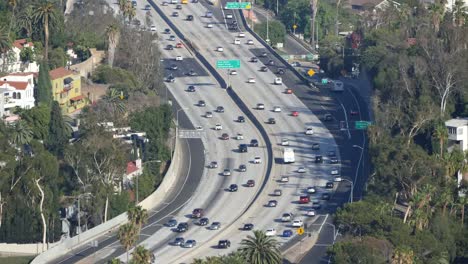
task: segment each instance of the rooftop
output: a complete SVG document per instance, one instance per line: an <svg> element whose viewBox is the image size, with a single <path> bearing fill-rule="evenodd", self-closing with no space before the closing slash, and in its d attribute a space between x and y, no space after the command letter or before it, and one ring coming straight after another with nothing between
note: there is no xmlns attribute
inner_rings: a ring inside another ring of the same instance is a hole
<svg viewBox="0 0 468 264"><path fill-rule="evenodd" d="M13 87L18 90L25 90L27 88L28 84L28 82L24 82L6 81L0 81L0 87L3 86L9 86ZM5 88L7 87L2 87Z"/></svg>
<svg viewBox="0 0 468 264"><path fill-rule="evenodd" d="M22 49L23 47L27 45L27 46L32 47L34 46L32 42L27 42L27 40L25 39L19 39L14 41L13 46L17 47L18 49Z"/></svg>
<svg viewBox="0 0 468 264"><path fill-rule="evenodd" d="M50 71L49 74L52 80L53 80L64 77L69 75L73 75L75 73L72 71L68 70L63 67L61 67Z"/></svg>
<svg viewBox="0 0 468 264"><path fill-rule="evenodd" d="M464 117L463 118L459 118L448 120L445 123L446 126L455 127L457 127L468 126L468 118Z"/></svg>

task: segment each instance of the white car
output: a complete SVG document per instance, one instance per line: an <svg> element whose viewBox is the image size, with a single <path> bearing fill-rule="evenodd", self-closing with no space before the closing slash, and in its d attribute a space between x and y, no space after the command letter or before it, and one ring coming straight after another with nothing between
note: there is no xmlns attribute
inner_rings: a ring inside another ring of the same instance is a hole
<svg viewBox="0 0 468 264"><path fill-rule="evenodd" d="M182 61L183 60L182 56L176 56L175 60L178 61Z"/></svg>
<svg viewBox="0 0 468 264"><path fill-rule="evenodd" d="M284 146L289 146L289 140L285 138L283 140L282 138L281 145Z"/></svg>
<svg viewBox="0 0 468 264"><path fill-rule="evenodd" d="M223 176L230 176L231 174L231 173L230 169L225 169L223 172Z"/></svg>
<svg viewBox="0 0 468 264"><path fill-rule="evenodd" d="M335 176L337 177L334 177L334 182L341 182L342 180L343 179L339 176Z"/></svg>
<svg viewBox="0 0 468 264"><path fill-rule="evenodd" d="M216 51L221 52L225 51L224 50L223 47L217 47Z"/></svg>
<svg viewBox="0 0 468 264"><path fill-rule="evenodd" d="M282 83L282 78L280 77L278 77L274 79L274 84L279 85L283 84Z"/></svg>
<svg viewBox="0 0 468 264"><path fill-rule="evenodd" d="M339 170L338 169L335 169L331 170L330 174L334 176L337 175L339 175Z"/></svg>
<svg viewBox="0 0 468 264"><path fill-rule="evenodd" d="M154 32L157 31L156 27L157 26L153 25L151 26L150 27L150 31Z"/></svg>
<svg viewBox="0 0 468 264"><path fill-rule="evenodd" d="M307 135L313 135L314 133L313 128L311 127L307 127L305 133Z"/></svg>
<svg viewBox="0 0 468 264"><path fill-rule="evenodd" d="M208 28L213 28L213 24L209 23L205 26Z"/></svg>
<svg viewBox="0 0 468 264"><path fill-rule="evenodd" d="M216 124L215 126L215 130L222 130L222 125L220 124Z"/></svg>
<svg viewBox="0 0 468 264"><path fill-rule="evenodd" d="M284 213L281 218L282 223L283 222L287 222L291 221L293 217L293 213Z"/></svg>
<svg viewBox="0 0 468 264"><path fill-rule="evenodd" d="M278 106L274 106L273 108L273 112L281 112L281 108Z"/></svg>
<svg viewBox="0 0 468 264"><path fill-rule="evenodd" d="M241 43L240 39L234 39L234 44L236 45L240 45Z"/></svg>
<svg viewBox="0 0 468 264"><path fill-rule="evenodd" d="M281 182L286 183L284 182L289 182L289 176L282 176L280 180Z"/></svg>
<svg viewBox="0 0 468 264"><path fill-rule="evenodd" d="M226 19L232 19L233 17L233 15L231 14L226 14Z"/></svg>
<svg viewBox="0 0 468 264"><path fill-rule="evenodd" d="M297 170L298 173L305 173L306 171L305 167L299 167Z"/></svg>
<svg viewBox="0 0 468 264"><path fill-rule="evenodd" d="M239 133L238 133L236 137L237 140L243 140L244 138L243 134Z"/></svg>
<svg viewBox="0 0 468 264"><path fill-rule="evenodd" d="M205 117L208 118L212 118L213 116L212 112L206 112Z"/></svg>
<svg viewBox="0 0 468 264"><path fill-rule="evenodd" d="M247 82L250 83L255 83L256 82L255 78L251 77L252 78L249 78Z"/></svg>
<svg viewBox="0 0 468 264"><path fill-rule="evenodd" d="M303 221L300 219L295 219L294 221L293 219L292 226L295 227L302 227L303 225Z"/></svg>
<svg viewBox="0 0 468 264"><path fill-rule="evenodd" d="M254 45L254 44L253 40L248 40L247 43L247 45Z"/></svg>
<svg viewBox="0 0 468 264"><path fill-rule="evenodd" d="M245 33L241 32L240 32L238 36L240 38L244 38L245 37Z"/></svg>
<svg viewBox="0 0 468 264"><path fill-rule="evenodd" d="M315 216L316 214L315 210L313 209L311 209L307 211L306 215L309 216Z"/></svg>
<svg viewBox="0 0 468 264"><path fill-rule="evenodd" d="M270 228L266 230L265 235L268 236L275 236L276 234L276 229L272 228Z"/></svg>
<svg viewBox="0 0 468 264"><path fill-rule="evenodd" d="M265 105L261 103L257 104L257 109L260 110L264 110L265 109Z"/></svg>
<svg viewBox="0 0 468 264"><path fill-rule="evenodd" d="M231 70L230 73L230 75L236 75L239 73L235 70Z"/></svg>
<svg viewBox="0 0 468 264"><path fill-rule="evenodd" d="M261 164L262 162L262 161L261 157L257 156L256 156L253 161L254 164Z"/></svg>
<svg viewBox="0 0 468 264"><path fill-rule="evenodd" d="M308 187L306 191L307 193L311 194L316 193L316 191L315 187Z"/></svg>

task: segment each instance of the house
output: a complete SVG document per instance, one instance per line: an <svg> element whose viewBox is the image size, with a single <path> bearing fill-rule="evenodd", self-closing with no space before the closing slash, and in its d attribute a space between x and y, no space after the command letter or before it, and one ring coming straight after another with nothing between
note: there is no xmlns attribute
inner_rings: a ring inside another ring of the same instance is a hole
<svg viewBox="0 0 468 264"><path fill-rule="evenodd" d="M14 73L6 76L0 77L0 116L2 117L11 116L13 111L16 107L27 109L33 108L35 104L34 93L34 81L35 73Z"/></svg>
<svg viewBox="0 0 468 264"><path fill-rule="evenodd" d="M87 103L86 98L81 93L81 78L79 74L73 71L71 71L63 67L62 67L49 71L52 84L52 91L53 99L57 101L61 108L63 113L68 114L80 109L84 107Z"/></svg>
<svg viewBox="0 0 468 264"><path fill-rule="evenodd" d="M34 46L32 42L29 42L25 39L20 39L15 41L14 40L12 47L7 53L3 54L2 59L4 58L6 62L4 65L4 69L1 69L5 72L11 73L14 72L31 72L35 73L39 72L39 67L37 63L33 61L29 61L23 62L20 57L21 52L26 48L30 48L34 52Z"/></svg>
<svg viewBox="0 0 468 264"><path fill-rule="evenodd" d="M445 124L448 130L448 146L447 146L449 151L454 150L452 149L457 148L464 152L468 150L468 118L457 118L446 121Z"/></svg>

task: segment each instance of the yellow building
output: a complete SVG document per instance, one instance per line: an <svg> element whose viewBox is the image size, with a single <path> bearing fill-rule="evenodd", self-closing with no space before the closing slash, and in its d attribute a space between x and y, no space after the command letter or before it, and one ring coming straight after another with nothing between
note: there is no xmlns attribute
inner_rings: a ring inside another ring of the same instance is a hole
<svg viewBox="0 0 468 264"><path fill-rule="evenodd" d="M85 97L81 93L81 78L79 74L61 67L50 71L49 74L51 79L52 85L52 91L53 99L58 102L61 108L63 113L68 114L73 112L82 108L86 105L87 101Z"/></svg>

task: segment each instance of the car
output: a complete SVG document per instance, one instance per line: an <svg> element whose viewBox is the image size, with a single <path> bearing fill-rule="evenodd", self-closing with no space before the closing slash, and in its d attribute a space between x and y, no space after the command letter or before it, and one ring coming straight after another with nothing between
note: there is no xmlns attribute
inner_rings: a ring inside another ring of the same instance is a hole
<svg viewBox="0 0 468 264"><path fill-rule="evenodd" d="M273 108L273 112L281 112L281 107L277 106L274 106Z"/></svg>
<svg viewBox="0 0 468 264"><path fill-rule="evenodd" d="M232 75L237 75L238 74L236 70L230 70L229 74Z"/></svg>
<svg viewBox="0 0 468 264"><path fill-rule="evenodd" d="M221 137L222 140L229 140L229 135L227 133L223 133Z"/></svg>
<svg viewBox="0 0 468 264"><path fill-rule="evenodd" d="M229 248L231 246L231 242L228 240L220 240L218 243L218 248L222 249Z"/></svg>
<svg viewBox="0 0 468 264"><path fill-rule="evenodd" d="M276 207L278 205L278 201L274 200L270 200L267 205L269 207Z"/></svg>
<svg viewBox="0 0 468 264"><path fill-rule="evenodd" d="M313 143L312 146L312 150L319 150L320 148L320 147L319 143Z"/></svg>
<svg viewBox="0 0 468 264"><path fill-rule="evenodd" d="M267 52L263 52L258 56L261 57L267 57L268 55L268 53Z"/></svg>
<svg viewBox="0 0 468 264"><path fill-rule="evenodd" d="M167 27L164 31L165 34L170 34L171 30L168 28Z"/></svg>
<svg viewBox="0 0 468 264"><path fill-rule="evenodd" d="M313 209L309 209L308 211L307 209L306 215L312 217L316 215L316 211Z"/></svg>
<svg viewBox="0 0 468 264"><path fill-rule="evenodd" d="M285 138L283 138L281 142L281 145L284 146L289 146L289 139Z"/></svg>
<svg viewBox="0 0 468 264"><path fill-rule="evenodd" d="M192 85L188 87L187 91L190 92L195 92L196 90L195 86L192 86Z"/></svg>
<svg viewBox="0 0 468 264"><path fill-rule="evenodd" d="M253 147L258 147L259 143L257 139L252 139L250 142L250 146Z"/></svg>
<svg viewBox="0 0 468 264"><path fill-rule="evenodd" d="M276 77L274 80L274 84L277 85L281 85L282 83L282 78L280 77Z"/></svg>
<svg viewBox="0 0 468 264"><path fill-rule="evenodd" d="M335 164L339 163L339 160L335 157L330 157L329 160L330 165L331 164Z"/></svg>
<svg viewBox="0 0 468 264"><path fill-rule="evenodd" d="M177 226L177 222L178 224L177 220L173 219L170 219L166 224L166 226L170 227L174 227Z"/></svg>
<svg viewBox="0 0 468 264"><path fill-rule="evenodd" d="M308 135L313 135L314 133L313 128L311 127L307 127L305 131L305 134Z"/></svg>
<svg viewBox="0 0 468 264"><path fill-rule="evenodd" d="M282 218L281 216L281 221L284 222L290 222L294 216L293 213L283 213Z"/></svg>
<svg viewBox="0 0 468 264"><path fill-rule="evenodd" d="M270 228L266 230L265 233L266 236L275 236L276 234L276 229L272 228Z"/></svg>
<svg viewBox="0 0 468 264"><path fill-rule="evenodd" d="M239 39L240 38L244 38L245 37L245 33L241 32L238 34Z"/></svg>
<svg viewBox="0 0 468 264"><path fill-rule="evenodd" d="M203 215L203 209L199 208L197 208L193 210L192 213L192 218L201 218Z"/></svg>
<svg viewBox="0 0 468 264"><path fill-rule="evenodd" d="M178 61L182 61L183 59L183 57L181 56L176 56L175 60Z"/></svg>
<svg viewBox="0 0 468 264"><path fill-rule="evenodd" d="M312 194L316 193L316 188L314 187L307 187L306 191L308 194Z"/></svg>
<svg viewBox="0 0 468 264"><path fill-rule="evenodd" d="M194 70L190 70L187 74L189 76L196 76L197 74Z"/></svg>
<svg viewBox="0 0 468 264"><path fill-rule="evenodd" d="M184 45L180 42L178 42L175 47L178 48L182 48L183 46Z"/></svg>
<svg viewBox="0 0 468 264"><path fill-rule="evenodd" d="M330 200L330 194L328 193L323 193L322 196L322 200Z"/></svg>
<svg viewBox="0 0 468 264"><path fill-rule="evenodd" d="M248 180L246 184L248 188L249 187L254 187L255 185L255 181L253 180Z"/></svg>
<svg viewBox="0 0 468 264"><path fill-rule="evenodd" d="M298 62L294 62L290 64L292 65L291 66L295 67L299 67L302 65Z"/></svg>
<svg viewBox="0 0 468 264"><path fill-rule="evenodd" d="M350 115L353 116L359 115L359 111L353 109L351 110L350 111Z"/></svg>
<svg viewBox="0 0 468 264"><path fill-rule="evenodd" d="M247 144L240 144L239 147L239 152L244 153L244 152L248 152L248 148Z"/></svg>
<svg viewBox="0 0 468 264"><path fill-rule="evenodd" d="M240 39L234 39L234 44L236 45L240 45L241 43Z"/></svg>
<svg viewBox="0 0 468 264"><path fill-rule="evenodd" d="M341 182L343 180L340 176L336 176L335 178L334 176L334 182Z"/></svg>
<svg viewBox="0 0 468 264"><path fill-rule="evenodd" d="M334 183L330 181L328 183L327 181L325 188L330 189L334 188Z"/></svg>
<svg viewBox="0 0 468 264"><path fill-rule="evenodd" d="M157 29L155 25L151 25L150 27L150 31L154 32L158 30Z"/></svg>
<svg viewBox="0 0 468 264"><path fill-rule="evenodd" d="M276 196L281 196L282 194L282 190L280 189L276 189L273 191L273 195Z"/></svg>
<svg viewBox="0 0 468 264"><path fill-rule="evenodd" d="M255 157L254 158L253 163L256 164L261 164L262 162L262 161L261 157L257 156Z"/></svg>
<svg viewBox="0 0 468 264"><path fill-rule="evenodd" d="M148 4L146 5L145 6L144 10L150 10L151 8L152 7Z"/></svg>
<svg viewBox="0 0 468 264"><path fill-rule="evenodd" d="M254 63L258 62L258 58L254 57L253 57L249 60Z"/></svg>
<svg viewBox="0 0 468 264"><path fill-rule="evenodd" d="M249 223L245 224L244 223L244 227L243 225L242 230L247 231L253 230L254 226L253 224Z"/></svg>
<svg viewBox="0 0 468 264"><path fill-rule="evenodd" d="M286 94L293 94L293 90L291 88L287 88L285 91Z"/></svg>
<svg viewBox="0 0 468 264"><path fill-rule="evenodd" d="M243 134L239 133L236 135L236 140L243 140L244 138Z"/></svg>
<svg viewBox="0 0 468 264"><path fill-rule="evenodd" d="M245 121L245 117L243 116L239 116L238 115L237 122L242 123L246 122Z"/></svg>
<svg viewBox="0 0 468 264"><path fill-rule="evenodd" d="M282 176L280 180L280 182L287 183L285 182L289 182L289 176Z"/></svg>
<svg viewBox="0 0 468 264"><path fill-rule="evenodd" d="M177 12L173 12L172 15L174 17L178 17L179 15L179 13Z"/></svg>
<svg viewBox="0 0 468 264"><path fill-rule="evenodd" d="M260 69L260 71L265 72L269 71L267 70L269 69L265 66L262 66Z"/></svg>
<svg viewBox="0 0 468 264"><path fill-rule="evenodd" d="M193 21L194 19L193 15L187 15L187 16L186 20L189 21Z"/></svg>
<svg viewBox="0 0 468 264"><path fill-rule="evenodd" d="M178 0L170 0L170 3L173 4L177 4L178 2Z"/></svg>
<svg viewBox="0 0 468 264"><path fill-rule="evenodd" d="M254 45L254 44L253 40L249 40L245 43L248 45Z"/></svg>
<svg viewBox="0 0 468 264"><path fill-rule="evenodd" d="M208 228L211 230L219 230L221 227L221 223L219 222L212 222L211 226Z"/></svg>
<svg viewBox="0 0 468 264"><path fill-rule="evenodd" d="M229 169L224 169L223 173L221 174L224 176L230 176L231 174L231 170Z"/></svg>
<svg viewBox="0 0 468 264"><path fill-rule="evenodd" d="M223 47L218 47L217 46L216 51L220 52L223 52L224 51Z"/></svg>
<svg viewBox="0 0 468 264"><path fill-rule="evenodd" d="M313 203L312 205L312 209L317 210L321 209L321 204L319 203Z"/></svg>
<svg viewBox="0 0 468 264"><path fill-rule="evenodd" d="M324 121L332 121L333 120L333 116L330 114L325 114L324 117Z"/></svg>
<svg viewBox="0 0 468 264"><path fill-rule="evenodd" d="M205 117L208 118L212 118L213 117L213 113L209 111L205 113Z"/></svg>
<svg viewBox="0 0 468 264"><path fill-rule="evenodd" d="M250 79L249 77L247 82L250 83L255 83L256 81L254 77L250 77Z"/></svg>
<svg viewBox="0 0 468 264"><path fill-rule="evenodd" d="M192 0L192 3L198 3L200 1L196 0Z"/></svg>
<svg viewBox="0 0 468 264"><path fill-rule="evenodd" d="M209 11L205 13L205 17L208 18L212 18L213 14L213 12Z"/></svg>
<svg viewBox="0 0 468 264"><path fill-rule="evenodd" d="M264 110L265 109L265 105L262 103L258 103L256 107L256 109L260 110Z"/></svg>
<svg viewBox="0 0 468 264"><path fill-rule="evenodd" d="M299 198L299 203L302 204L306 204L310 202L310 197L307 195L301 195Z"/></svg>
<svg viewBox="0 0 468 264"><path fill-rule="evenodd" d="M184 238L180 237L176 237L172 243L173 245L180 246L184 244L185 242Z"/></svg>
<svg viewBox="0 0 468 264"><path fill-rule="evenodd" d="M230 192L237 192L238 188L238 185L236 184L231 184L228 189Z"/></svg>
<svg viewBox="0 0 468 264"><path fill-rule="evenodd" d="M339 175L339 169L332 169L330 172L330 173L332 176Z"/></svg>
<svg viewBox="0 0 468 264"><path fill-rule="evenodd" d="M176 64L172 64L170 67L171 70L178 70L178 66Z"/></svg>
<svg viewBox="0 0 468 264"><path fill-rule="evenodd" d="M168 4L168 2L164 1L162 2L162 6L167 6Z"/></svg>
<svg viewBox="0 0 468 264"><path fill-rule="evenodd" d="M208 28L213 28L213 24L211 23L209 23L205 26Z"/></svg>
<svg viewBox="0 0 468 264"><path fill-rule="evenodd" d="M289 229L285 230L284 229L282 236L285 237L291 237L293 235L293 231Z"/></svg>
<svg viewBox="0 0 468 264"><path fill-rule="evenodd" d="M203 218L202 218L198 221L198 225L203 226L204 226L208 225L209 221L209 219L205 217Z"/></svg>
<svg viewBox="0 0 468 264"><path fill-rule="evenodd" d="M232 19L233 17L233 15L229 13L225 15L225 18L228 19Z"/></svg>
<svg viewBox="0 0 468 264"><path fill-rule="evenodd" d="M205 101L204 100L200 100L198 103L198 106L201 107L205 107L206 105Z"/></svg>
<svg viewBox="0 0 468 264"><path fill-rule="evenodd" d="M172 35L169 37L169 41L175 41L176 39L177 38L173 35Z"/></svg>
<svg viewBox="0 0 468 264"><path fill-rule="evenodd" d="M299 115L299 112L297 111L292 111L291 114L291 116L296 117L300 116Z"/></svg>
<svg viewBox="0 0 468 264"><path fill-rule="evenodd" d="M196 246L196 240L189 240L185 241L185 242L183 246L185 248L192 248Z"/></svg>
<svg viewBox="0 0 468 264"><path fill-rule="evenodd" d="M292 226L295 227L302 227L303 225L303 221L300 219L296 219L292 221Z"/></svg>
<svg viewBox="0 0 468 264"><path fill-rule="evenodd" d="M166 80L167 82L174 83L175 81L175 77L171 75L167 77Z"/></svg>
<svg viewBox="0 0 468 264"><path fill-rule="evenodd" d="M176 231L179 232L186 232L188 229L188 223L184 222L180 223L179 223L176 228Z"/></svg>
<svg viewBox="0 0 468 264"><path fill-rule="evenodd" d="M214 129L217 130L222 130L222 125L220 124L216 124Z"/></svg>
<svg viewBox="0 0 468 264"><path fill-rule="evenodd" d="M237 26L237 21L233 20L234 21L231 21L230 25L233 26Z"/></svg>
<svg viewBox="0 0 468 264"><path fill-rule="evenodd" d="M328 151L327 155L329 156L327 157L336 157L336 152L333 150L329 150L331 151Z"/></svg>
<svg viewBox="0 0 468 264"><path fill-rule="evenodd" d="M214 169L218 168L218 162L217 161L213 161L209 163L211 164L207 166L209 167L207 168Z"/></svg>
<svg viewBox="0 0 468 264"><path fill-rule="evenodd" d="M305 173L306 171L305 167L299 167L297 170L298 173Z"/></svg>
<svg viewBox="0 0 468 264"><path fill-rule="evenodd" d="M195 126L195 130L202 131L203 129L203 127L201 126Z"/></svg>
<svg viewBox="0 0 468 264"><path fill-rule="evenodd" d="M275 64L276 63L272 60L269 60L267 63L267 65L274 66Z"/></svg>
<svg viewBox="0 0 468 264"><path fill-rule="evenodd" d="M323 157L321 155L317 155L316 157L315 155L315 163L323 163Z"/></svg>
<svg viewBox="0 0 468 264"><path fill-rule="evenodd" d="M173 50L174 48L174 46L172 45L167 45L166 48L166 50Z"/></svg>
<svg viewBox="0 0 468 264"><path fill-rule="evenodd" d="M285 69L281 68L278 68L277 72L276 73L276 74L281 75L283 75L285 73Z"/></svg>
<svg viewBox="0 0 468 264"><path fill-rule="evenodd" d="M182 8L182 5L178 4L180 5L176 5L176 9L179 10L183 9Z"/></svg>
<svg viewBox="0 0 468 264"><path fill-rule="evenodd" d="M222 106L218 106L216 110L218 113L224 113L224 107Z"/></svg>
<svg viewBox="0 0 468 264"><path fill-rule="evenodd" d="M267 122L269 124L276 124L276 122L275 118L269 118Z"/></svg>

